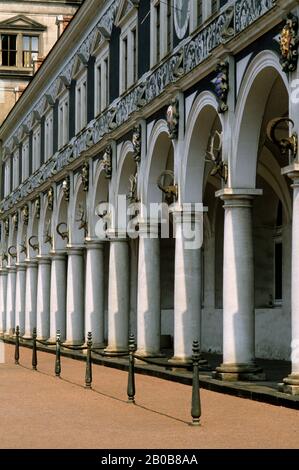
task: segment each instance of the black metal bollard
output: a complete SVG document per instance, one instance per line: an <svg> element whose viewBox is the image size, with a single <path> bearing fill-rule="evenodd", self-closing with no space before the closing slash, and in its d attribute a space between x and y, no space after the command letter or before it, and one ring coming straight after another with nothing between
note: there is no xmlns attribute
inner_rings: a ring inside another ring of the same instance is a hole
<svg viewBox="0 0 299 470"><path fill-rule="evenodd" d="M90 332L88 332L87 339L87 345L86 364L85 384L85 387L91 389L92 383L92 359L91 355L92 343L92 333Z"/></svg>
<svg viewBox="0 0 299 470"><path fill-rule="evenodd" d="M33 370L37 370L37 345L36 341L37 335L36 328L33 329L32 340L33 341L32 348L32 368Z"/></svg>
<svg viewBox="0 0 299 470"><path fill-rule="evenodd" d="M193 367L193 372L192 395L192 405L191 409L192 423L193 426L200 426L201 408L200 396L199 377L199 368L200 350L198 341L193 341L193 347L192 349L193 353L192 357Z"/></svg>
<svg viewBox="0 0 299 470"><path fill-rule="evenodd" d="M131 334L129 338L129 367L128 380L127 391L128 399L128 403L135 403L135 359L134 355L135 349L135 340L134 335Z"/></svg>
<svg viewBox="0 0 299 470"><path fill-rule="evenodd" d="M15 364L18 365L19 363L19 349L20 331L19 326L16 326L16 332L15 330L16 335L15 344Z"/></svg>
<svg viewBox="0 0 299 470"><path fill-rule="evenodd" d="M61 371L61 353L60 334L60 330L57 330L56 335L56 349L55 368L55 373L56 377L60 377Z"/></svg>

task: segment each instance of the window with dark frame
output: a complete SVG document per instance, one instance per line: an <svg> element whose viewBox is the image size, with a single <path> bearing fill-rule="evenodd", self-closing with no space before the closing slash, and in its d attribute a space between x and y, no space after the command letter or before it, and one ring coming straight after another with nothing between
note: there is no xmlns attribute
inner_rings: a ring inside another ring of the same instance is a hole
<svg viewBox="0 0 299 470"><path fill-rule="evenodd" d="M17 64L17 35L15 34L1 34L1 55L0 53L1 61L1 66L16 66Z"/></svg>
<svg viewBox="0 0 299 470"><path fill-rule="evenodd" d="M15 34L0 33L0 66L16 67L33 68L33 61L38 59L39 52L39 35L31 35L19 33Z"/></svg>

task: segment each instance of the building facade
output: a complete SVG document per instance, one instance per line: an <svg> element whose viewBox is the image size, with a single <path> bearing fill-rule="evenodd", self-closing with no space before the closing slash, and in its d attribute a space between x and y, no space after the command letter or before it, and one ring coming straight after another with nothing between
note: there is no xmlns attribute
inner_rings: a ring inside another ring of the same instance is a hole
<svg viewBox="0 0 299 470"><path fill-rule="evenodd" d="M1 124L30 81L33 75L52 47L63 30L75 13L82 1L53 0L47 1L31 0L16 1L12 0L0 1L0 101L1 105L0 112L0 124Z"/></svg>
<svg viewBox="0 0 299 470"><path fill-rule="evenodd" d="M263 371L256 365L255 358L292 360L292 374L285 378L283 391L296 394L299 390L299 252L297 245L299 226L299 167L297 137L299 122L297 53L299 2L290 0L167 1L151 0L86 0L33 79L0 130L2 145L1 258L0 327L3 335L10 337L18 324L23 335L30 336L35 326L40 338L53 338L59 328L63 340L74 345L84 343L88 331L92 331L94 343L111 353L126 350L129 332L136 334L138 353L148 356L160 355L162 346L172 347L174 360L189 361L194 340L199 340L203 352L223 353L223 361L216 370L216 378L227 380L264 378ZM199 243L189 244L186 226ZM159 207L160 212L151 213L152 207Z"/></svg>

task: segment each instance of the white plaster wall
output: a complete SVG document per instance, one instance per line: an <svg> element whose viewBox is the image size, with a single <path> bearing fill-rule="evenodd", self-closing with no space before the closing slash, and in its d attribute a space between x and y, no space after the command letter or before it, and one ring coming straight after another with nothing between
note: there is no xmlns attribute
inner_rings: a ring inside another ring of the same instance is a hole
<svg viewBox="0 0 299 470"><path fill-rule="evenodd" d="M290 360L291 329L291 318L290 314L284 313L281 308L274 308L272 309L260 309L256 310L256 357L260 358L273 359Z"/></svg>

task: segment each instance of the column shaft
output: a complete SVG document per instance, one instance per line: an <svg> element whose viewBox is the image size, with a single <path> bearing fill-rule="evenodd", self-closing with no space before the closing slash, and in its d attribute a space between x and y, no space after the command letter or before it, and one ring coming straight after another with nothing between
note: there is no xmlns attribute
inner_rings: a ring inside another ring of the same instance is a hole
<svg viewBox="0 0 299 470"><path fill-rule="evenodd" d="M161 320L160 289L160 243L157 230L149 235L146 224L144 228L140 223L139 230L139 245L138 268L138 283L137 306L137 338L138 354L146 356L155 356L160 354ZM155 235L157 238L150 238Z"/></svg>
<svg viewBox="0 0 299 470"><path fill-rule="evenodd" d="M293 173L295 174L290 173L288 176L294 180L293 189L293 208L292 231L292 260L291 301L292 310L291 335L292 340L291 345L291 354L292 370L290 375L284 379L283 384L279 387L285 392L294 395L299 395L299 291L298 287L299 271L299 248L298 244L299 230L299 170Z"/></svg>
<svg viewBox="0 0 299 470"><path fill-rule="evenodd" d="M9 266L7 269L8 272L7 277L7 293L6 316L6 335L11 337L14 333L15 325L15 304L16 282L16 270L15 266Z"/></svg>
<svg viewBox="0 0 299 470"><path fill-rule="evenodd" d="M66 332L66 339L69 344L82 344L84 341L84 282L83 259L83 254L82 249L74 248L68 248L67 289Z"/></svg>
<svg viewBox="0 0 299 470"><path fill-rule="evenodd" d="M185 361L190 361L192 354L192 344L194 340L200 341L201 305L201 250L197 245L193 248L186 248L183 230L183 222L177 218L175 223L176 229L175 264L174 311L174 360ZM200 231L199 223L194 226Z"/></svg>
<svg viewBox="0 0 299 470"><path fill-rule="evenodd" d="M254 295L254 272L252 226L252 197L240 196L225 198L224 250L223 271L223 364L217 369L219 378L226 380L249 379L263 379L264 377L254 363L255 351L255 318Z"/></svg>
<svg viewBox="0 0 299 470"><path fill-rule="evenodd" d="M87 243L86 262L85 293L85 339L89 331L92 331L93 344L98 347L104 345L104 301L105 297L104 282L104 242L92 243Z"/></svg>
<svg viewBox="0 0 299 470"><path fill-rule="evenodd" d="M66 337L66 257L64 253L51 253L52 260L51 271L51 281L50 304L50 336L51 340L55 340L57 330L61 331L60 332L62 342Z"/></svg>
<svg viewBox="0 0 299 470"><path fill-rule="evenodd" d="M32 337L33 329L36 328L36 316L37 294L37 261L30 260L25 262L27 266L26 277L26 283L25 306L25 337Z"/></svg>
<svg viewBox="0 0 299 470"><path fill-rule="evenodd" d="M7 291L7 269L5 268L1 268L0 271L0 334L2 335L5 333L6 329L6 313Z"/></svg>
<svg viewBox="0 0 299 470"><path fill-rule="evenodd" d="M38 338L44 340L49 338L50 334L50 292L51 270L51 262L49 258L39 256L38 258L37 256L38 264L37 295L37 334Z"/></svg>
<svg viewBox="0 0 299 470"><path fill-rule="evenodd" d="M106 351L110 353L124 351L128 349L129 319L129 248L126 240L112 239L110 243L109 279L108 300L108 346Z"/></svg>
<svg viewBox="0 0 299 470"><path fill-rule="evenodd" d="M21 263L17 263L16 266L17 271L16 272L16 318L15 322L16 326L19 326L21 335L25 334L25 304L26 282L26 265Z"/></svg>

